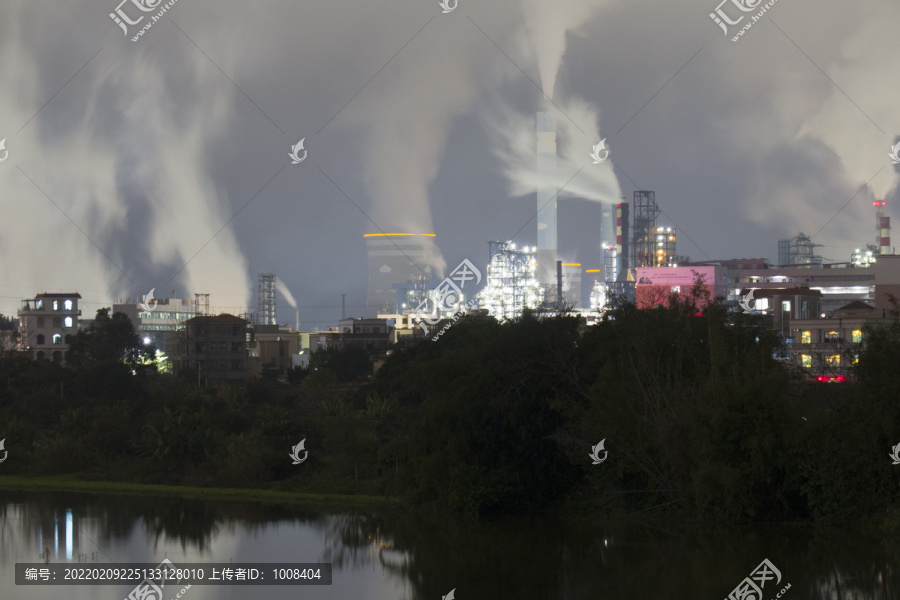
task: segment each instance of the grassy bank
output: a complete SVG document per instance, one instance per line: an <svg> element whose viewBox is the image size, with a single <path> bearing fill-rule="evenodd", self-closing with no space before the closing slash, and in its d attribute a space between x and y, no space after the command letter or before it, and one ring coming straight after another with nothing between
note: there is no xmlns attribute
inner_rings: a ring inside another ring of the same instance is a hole
<svg viewBox="0 0 900 600"><path fill-rule="evenodd" d="M396 499L382 496L303 493L266 490L227 488L215 488L180 486L140 484L120 482L82 480L75 475L42 476L34 477L10 475L12 476L0 476L0 490L41 491L63 491L101 494L171 496L205 500L255 502L271 504L299 504L333 509L338 508L347 509L380 508L399 504Z"/></svg>

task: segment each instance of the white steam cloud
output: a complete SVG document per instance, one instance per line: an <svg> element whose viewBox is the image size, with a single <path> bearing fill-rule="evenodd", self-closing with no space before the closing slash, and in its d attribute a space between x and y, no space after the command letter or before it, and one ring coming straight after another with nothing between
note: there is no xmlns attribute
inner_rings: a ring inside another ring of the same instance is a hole
<svg viewBox="0 0 900 600"><path fill-rule="evenodd" d="M491 115L484 123L494 138L494 151L504 164L504 172L509 182L509 193L514 196L522 196L534 193L538 186L553 186L560 190L559 197L574 197L594 201L617 202L621 194L619 186L609 161L595 166L589 155L592 146L602 139L597 128L598 113L585 102L579 100L557 101L568 118L555 110L557 126L557 169L550 173L538 173L535 167L535 117L533 113L518 113L508 108L501 113ZM550 178L542 181L542 176Z"/></svg>
<svg viewBox="0 0 900 600"><path fill-rule="evenodd" d="M434 233L429 200L429 186L439 171L452 119L468 112L476 91L472 67L474 50L458 41L463 28L442 26L434 24L414 40L373 82L365 97L356 100L350 114L355 125L363 130L364 179L372 200L371 218L385 232ZM429 271L433 280L442 276L447 263L435 245L435 252L422 268Z"/></svg>
<svg viewBox="0 0 900 600"><path fill-rule="evenodd" d="M280 279L276 278L276 289L281 293L284 298L292 308L297 309L298 305L294 297L284 282Z"/></svg>
<svg viewBox="0 0 900 600"><path fill-rule="evenodd" d="M209 174L210 147L227 127L232 113L230 84L206 58L193 52L188 59L160 45L152 47L129 43L127 60L111 46L103 49L32 121L28 122L62 84L57 78L40 79L49 57L90 57L95 48L78 40L75 31L52 38L48 44L35 45L20 33L35 26L25 0L6 2L0 33L0 55L9 57L4 72L5 87L17 89L15 93L0 94L0 125L11 153L0 173L0 210L4 217L0 226L0 251L16 259L0 262L0 281L16 283L2 290L4 313L10 313L16 296L22 299L43 291L80 291L86 303L85 317L93 316L94 309L122 296L140 296L153 287L170 287L210 293L214 305L246 306L250 296L246 262L231 229L219 230L233 210L222 190L217 189ZM83 8L55 8L58 19L73 18ZM71 59L60 72L74 73L81 65ZM204 96L204 103L182 102L185 94ZM141 272L154 272L154 280L141 280ZM175 59L181 66L176 76L170 68ZM167 280L186 264L170 284Z"/></svg>
<svg viewBox="0 0 900 600"><path fill-rule="evenodd" d="M610 4L609 0L556 0L549 2L542 0L524 0L524 35L519 42L526 55L530 57L538 67L544 92L548 97L553 98L556 81L567 45L566 36L571 32L575 33L590 20L601 6Z"/></svg>

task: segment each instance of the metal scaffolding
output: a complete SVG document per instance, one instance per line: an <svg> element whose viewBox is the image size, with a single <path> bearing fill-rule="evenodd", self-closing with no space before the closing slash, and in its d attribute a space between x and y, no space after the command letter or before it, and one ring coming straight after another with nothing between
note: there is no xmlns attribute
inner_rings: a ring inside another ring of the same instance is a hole
<svg viewBox="0 0 900 600"><path fill-rule="evenodd" d="M650 267L655 266L655 239L656 219L660 211L655 199L655 191L650 191L639 190L634 192L633 206L634 212L633 220L632 267Z"/></svg>
<svg viewBox="0 0 900 600"><path fill-rule="evenodd" d="M487 269L487 283L480 295L480 307L487 310L491 315L500 320L512 319L520 316L524 308L538 308L542 298L542 289L536 278L537 262L535 256L536 249L527 247L518 250L512 241L503 242L494 241L489 243L490 257Z"/></svg>
<svg viewBox="0 0 900 600"><path fill-rule="evenodd" d="M259 273L258 296L257 324L264 325L276 325L276 288L275 284L276 276L274 273Z"/></svg>

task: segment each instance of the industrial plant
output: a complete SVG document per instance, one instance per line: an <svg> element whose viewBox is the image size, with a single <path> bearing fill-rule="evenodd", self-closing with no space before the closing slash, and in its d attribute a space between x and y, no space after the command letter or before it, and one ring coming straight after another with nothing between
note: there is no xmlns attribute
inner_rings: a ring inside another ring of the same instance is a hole
<svg viewBox="0 0 900 600"><path fill-rule="evenodd" d="M368 276L365 308L347 316L342 293L340 319L325 328L301 328L301 311L284 282L271 272L258 273L255 310L221 311L210 309L210 293L197 293L191 298L148 296L116 299L111 310L128 316L143 343L158 349L175 370L196 373L199 386L256 376L266 367L282 374L295 367L308 365L311 353L325 348L358 348L374 354L427 338L442 324L469 312L503 322L517 319L527 310L544 316L574 315L588 326L600 320L613 302L629 302L646 311L669 304L673 298L704 298L699 307L719 299L733 310L767 315L788 349L784 358L816 377L845 378L853 361L846 358L861 341L862 323L886 322L891 294L900 297L900 256L893 254L885 200L874 201L875 239L863 242L842 263L823 258L812 235L802 232L778 242L776 263L763 258L694 261L678 252L678 229L660 217L665 214L653 190L635 190L632 197L598 204L597 253L588 265L561 256L557 215L559 188L553 182L557 161L557 127L555 114L546 109L535 114L536 214L533 246L512 240L487 241L487 262L469 255L459 283L435 266L443 264L436 233L364 233ZM65 363L74 333L91 324L78 307L81 296L75 293L41 294L22 301L15 350L35 359ZM286 319L277 297L281 296L295 313Z"/></svg>

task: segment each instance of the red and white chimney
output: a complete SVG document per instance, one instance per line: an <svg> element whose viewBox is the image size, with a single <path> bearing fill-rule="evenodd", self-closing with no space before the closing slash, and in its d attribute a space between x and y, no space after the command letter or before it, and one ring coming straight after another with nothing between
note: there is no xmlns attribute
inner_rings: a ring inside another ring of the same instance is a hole
<svg viewBox="0 0 900 600"><path fill-rule="evenodd" d="M879 248L882 255L886 255L891 253L890 240L890 217L884 217L885 200L881 200L873 202L873 205L876 209L876 244Z"/></svg>

